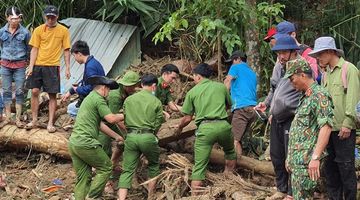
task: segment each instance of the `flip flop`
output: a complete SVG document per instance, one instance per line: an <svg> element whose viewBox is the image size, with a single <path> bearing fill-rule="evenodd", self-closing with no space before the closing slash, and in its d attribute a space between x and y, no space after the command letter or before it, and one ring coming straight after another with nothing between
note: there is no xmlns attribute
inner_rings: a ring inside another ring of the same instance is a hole
<svg viewBox="0 0 360 200"><path fill-rule="evenodd" d="M53 126L48 126L47 129L48 133L52 133L56 132L57 129Z"/></svg>
<svg viewBox="0 0 360 200"><path fill-rule="evenodd" d="M24 123L20 121L17 120L15 123L15 124L17 127L18 128L24 128Z"/></svg>
<svg viewBox="0 0 360 200"><path fill-rule="evenodd" d="M36 122L34 123L35 122L31 122L27 124L23 127L27 130L30 130L34 128L37 128L37 123Z"/></svg>

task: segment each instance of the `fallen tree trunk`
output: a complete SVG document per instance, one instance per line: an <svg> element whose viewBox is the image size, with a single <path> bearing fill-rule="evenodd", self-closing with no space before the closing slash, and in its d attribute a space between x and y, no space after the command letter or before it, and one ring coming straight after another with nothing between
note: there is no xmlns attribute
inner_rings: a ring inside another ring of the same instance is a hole
<svg viewBox="0 0 360 200"><path fill-rule="evenodd" d="M273 166L271 162L269 161L260 161L249 157L243 156L241 156L240 160L238 157L237 162L237 166L247 169L252 170L257 173L271 175L275 176L275 174ZM223 164L225 163L224 152L221 150L217 149L213 149L210 156L210 162L217 164Z"/></svg>
<svg viewBox="0 0 360 200"><path fill-rule="evenodd" d="M0 144L6 146L25 149L32 149L41 152L49 153L49 154L65 158L66 159L70 159L70 157L67 146L68 142L67 133L63 132L57 132L49 134L46 129L33 129L29 131L23 129L19 129L13 125L8 125L1 129L0 130ZM169 143L175 141L189 137L193 135L196 129L194 122L192 122L186 127L185 127L180 135L175 135L175 126L180 122L179 118L174 120L170 120L162 125L158 133L159 145L164 146ZM258 173L265 174L274 175L274 172L271 163L267 161L259 161L255 159L243 156L237 162L238 166L247 169L252 170ZM221 164L225 163L223 151L219 150L213 149L210 160L212 163Z"/></svg>
<svg viewBox="0 0 360 200"><path fill-rule="evenodd" d="M53 133L49 134L46 129L40 129L38 128L28 131L25 129L19 129L13 125L8 125L0 129L0 144L6 146L11 146L17 148L28 149L32 149L40 152L44 152L65 158L70 159L70 155L69 155L68 150L67 143L68 145L68 140L66 136L66 133L58 132Z"/></svg>

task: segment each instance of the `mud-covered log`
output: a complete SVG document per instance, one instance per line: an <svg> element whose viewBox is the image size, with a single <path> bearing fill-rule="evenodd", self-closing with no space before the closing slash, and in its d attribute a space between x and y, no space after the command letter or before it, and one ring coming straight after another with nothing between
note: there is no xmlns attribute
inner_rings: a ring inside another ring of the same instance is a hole
<svg viewBox="0 0 360 200"><path fill-rule="evenodd" d="M240 160L238 157L237 162L237 166L241 168L246 168L244 169L252 170L257 173L271 175L275 176L275 174L273 166L271 162L269 161L260 161L249 157L243 156L241 156ZM211 163L219 164L223 164L225 163L224 152L221 150L217 149L213 149L211 153L210 160Z"/></svg>

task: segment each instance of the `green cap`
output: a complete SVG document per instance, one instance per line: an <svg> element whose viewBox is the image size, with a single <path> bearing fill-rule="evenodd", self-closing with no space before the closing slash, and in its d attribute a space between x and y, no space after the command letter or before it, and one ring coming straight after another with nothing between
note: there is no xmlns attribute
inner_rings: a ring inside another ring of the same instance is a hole
<svg viewBox="0 0 360 200"><path fill-rule="evenodd" d="M133 71L127 71L124 76L120 79L118 80L118 84L119 83L125 86L132 86L136 84L140 81L140 77L139 74Z"/></svg>
<svg viewBox="0 0 360 200"><path fill-rule="evenodd" d="M299 59L292 60L287 62L286 65L286 74L284 75L284 79L286 79L290 77L294 74L305 72L307 72L311 71L311 70L310 66L306 60L302 58L297 58Z"/></svg>

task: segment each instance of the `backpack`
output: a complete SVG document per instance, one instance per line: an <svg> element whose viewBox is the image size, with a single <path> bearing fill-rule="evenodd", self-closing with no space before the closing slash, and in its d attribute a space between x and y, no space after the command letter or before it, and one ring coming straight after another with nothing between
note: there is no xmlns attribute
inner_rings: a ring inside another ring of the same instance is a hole
<svg viewBox="0 0 360 200"><path fill-rule="evenodd" d="M341 75L342 83L344 90L345 95L347 92L348 85L347 76L348 66L349 62L347 61L345 61L341 68ZM321 78L322 83L325 83L326 79L326 74L327 74L326 72L322 74L322 80Z"/></svg>
<svg viewBox="0 0 360 200"><path fill-rule="evenodd" d="M307 47L301 52L300 50L301 55L309 64L313 72L313 76L314 80L317 80L320 75L321 78L321 74L319 70L317 60L314 58L308 55L312 50L311 48L305 45L303 45Z"/></svg>

